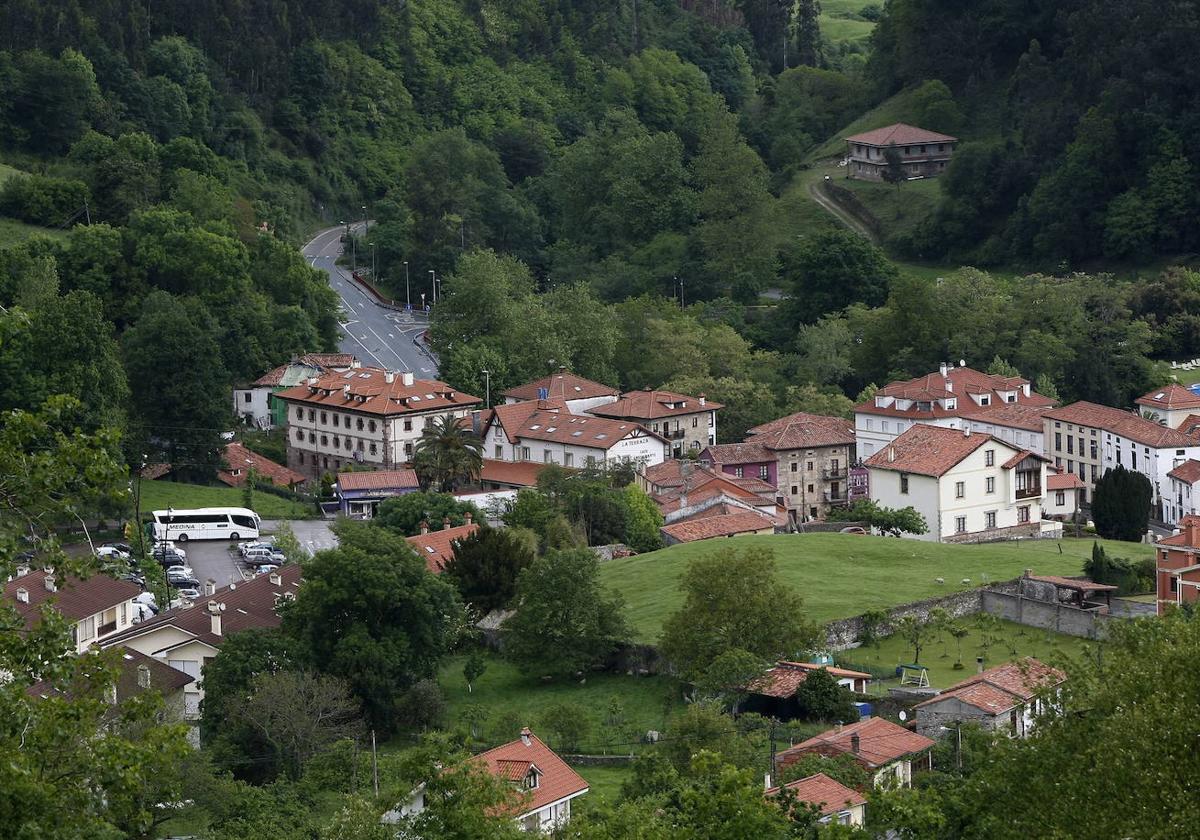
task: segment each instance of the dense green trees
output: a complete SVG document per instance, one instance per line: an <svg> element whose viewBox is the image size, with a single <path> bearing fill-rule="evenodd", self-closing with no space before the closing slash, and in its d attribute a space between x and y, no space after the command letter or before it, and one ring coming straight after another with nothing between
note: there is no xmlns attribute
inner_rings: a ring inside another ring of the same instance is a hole
<svg viewBox="0 0 1200 840"><path fill-rule="evenodd" d="M475 533L455 543L453 556L442 573L455 584L466 603L484 613L507 607L516 592L516 584L520 572L534 562L537 554L537 538L532 532L517 528L493 529L484 525Z"/></svg>
<svg viewBox="0 0 1200 840"><path fill-rule="evenodd" d="M1091 509L1097 532L1103 538L1135 542L1140 541L1147 531L1154 493L1154 488L1144 474L1119 466L1108 470L1096 480Z"/></svg>
<svg viewBox="0 0 1200 840"><path fill-rule="evenodd" d="M413 449L412 465L423 486L433 488L442 493L451 493L456 487L476 481L483 467L482 441L471 429L462 427L457 419L449 413L435 418L423 430Z"/></svg>

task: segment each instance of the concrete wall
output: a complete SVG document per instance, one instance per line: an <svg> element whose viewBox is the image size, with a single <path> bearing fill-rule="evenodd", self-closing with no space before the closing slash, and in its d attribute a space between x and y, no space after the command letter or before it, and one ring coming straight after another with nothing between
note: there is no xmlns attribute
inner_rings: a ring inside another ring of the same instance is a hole
<svg viewBox="0 0 1200 840"><path fill-rule="evenodd" d="M1102 638L1106 631L1106 625L1111 619L1092 610L1082 610L1076 607L1027 598L1015 592L1002 592L982 590L982 610L1004 619L1039 628L1085 638Z"/></svg>

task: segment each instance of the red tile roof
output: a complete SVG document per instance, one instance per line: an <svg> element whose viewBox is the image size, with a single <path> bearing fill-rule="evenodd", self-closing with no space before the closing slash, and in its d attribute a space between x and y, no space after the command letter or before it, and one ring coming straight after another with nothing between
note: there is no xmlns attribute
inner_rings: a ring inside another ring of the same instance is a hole
<svg viewBox="0 0 1200 840"><path fill-rule="evenodd" d="M689 521L685 521L663 526L660 530L679 542L690 542L719 537L724 537L761 531L774 528L776 524L773 518L764 514L748 511L741 511L734 513L722 514Z"/></svg>
<svg viewBox="0 0 1200 840"><path fill-rule="evenodd" d="M273 387L281 384L289 370L294 367L305 367L321 372L326 370L351 368L357 361L352 354L338 353L309 353L275 368L254 381L252 385Z"/></svg>
<svg viewBox="0 0 1200 840"><path fill-rule="evenodd" d="M452 386L437 380L414 379L411 385L404 385L405 374L394 373L380 368L363 367L342 372L327 373L277 393L277 397L286 401L316 408L324 408L386 416L467 409L483 402L480 398L456 391Z"/></svg>
<svg viewBox="0 0 1200 840"><path fill-rule="evenodd" d="M1062 473L1050 472L1047 477L1047 489L1052 491L1078 489L1086 486L1085 482L1073 473Z"/></svg>
<svg viewBox="0 0 1200 840"><path fill-rule="evenodd" d="M1016 403L993 403L986 407L977 407L973 410L963 411L960 415L973 421L1040 433L1044 430L1043 416L1052 408L1054 404Z"/></svg>
<svg viewBox="0 0 1200 840"><path fill-rule="evenodd" d="M220 646L230 633L245 629L278 627L281 622L276 607L280 598L294 597L302 582L301 567L295 564L282 566L274 575L259 575L250 580L234 583L216 590L214 595L200 598L190 607L175 607L114 636L104 642L103 646L108 647L157 630L165 626L171 626L196 639L216 647ZM218 636L212 633L211 616L208 609L208 603L224 604L226 608L222 614L222 634ZM272 578L277 576L280 583L274 583Z"/></svg>
<svg viewBox="0 0 1200 840"><path fill-rule="evenodd" d="M1063 683L1066 679L1066 674L1031 657L1015 662L1006 663L984 671L954 685L935 697L917 704L917 709L949 698L955 698L993 714L999 714L1034 698L1039 691Z"/></svg>
<svg viewBox="0 0 1200 840"><path fill-rule="evenodd" d="M440 573L446 564L453 556L455 544L479 530L479 524L473 523L430 532L426 534L408 537L406 539L423 559L431 572Z"/></svg>
<svg viewBox="0 0 1200 840"><path fill-rule="evenodd" d="M244 485L248 477L249 470L253 469L257 474L271 481L273 485L289 489L308 480L305 476L248 449L242 443L232 442L224 447L223 456L224 464L230 469L226 470L218 470L218 478L224 483L236 487ZM238 474L234 475L233 470L239 470Z"/></svg>
<svg viewBox="0 0 1200 840"><path fill-rule="evenodd" d="M1120 587L1098 583L1087 580L1081 580L1052 575L1029 575L1027 579L1052 584L1058 587L1084 592L1092 592L1115 591Z"/></svg>
<svg viewBox="0 0 1200 840"><path fill-rule="evenodd" d="M532 765L541 772L538 788L522 792L526 795L513 816L519 817L534 812L566 798L585 793L589 790L588 783L535 735L526 729L521 732L528 742L523 737L475 756L473 760L481 762L492 773L507 781L521 781Z"/></svg>
<svg viewBox="0 0 1200 840"><path fill-rule="evenodd" d="M1200 461L1193 459L1189 459L1167 473L1168 477L1175 478L1190 485L1197 483L1200 479Z"/></svg>
<svg viewBox="0 0 1200 840"><path fill-rule="evenodd" d="M525 401L538 400L540 389L546 389L549 399L577 400L609 396L619 397L619 390L587 379L566 371L560 371L554 374L514 388L504 392L503 397Z"/></svg>
<svg viewBox="0 0 1200 840"><path fill-rule="evenodd" d="M1135 404L1171 411L1185 410L1200 408L1200 395L1181 385L1173 383L1153 390L1136 399Z"/></svg>
<svg viewBox="0 0 1200 840"><path fill-rule="evenodd" d="M945 375L939 371L910 380L890 383L876 392L876 397L881 396L913 401L911 408L877 407L874 399L855 406L854 411L858 413L911 418L915 420L973 416L985 422L1002 422L989 420L989 414L1007 406L1030 406L1051 407L1055 404L1054 400L1032 391L1026 396L1024 390L1029 381L1021 378L987 374L964 366L946 368ZM1003 425L1012 425L1023 418L1017 411L995 415L1004 419ZM969 394L990 396L989 406L979 406ZM937 400L956 399L955 409L947 409L940 406ZM1015 394L1015 403L1006 403L1000 392ZM917 410L916 401L933 403L928 410Z"/></svg>
<svg viewBox="0 0 1200 840"><path fill-rule="evenodd" d="M36 569L6 582L4 589L4 601L14 608L24 620L27 627L33 626L40 618L39 606L49 601L63 616L72 621L78 621L131 600L142 592L141 588L130 582L99 574L83 579L72 576L55 578L55 592L46 589L46 579L49 573L42 569ZM27 602L18 601L17 590L23 589L28 595Z"/></svg>
<svg viewBox="0 0 1200 840"><path fill-rule="evenodd" d="M646 389L642 391L632 391L624 394L615 402L602 405L589 409L588 413L598 416L618 419L649 420L667 417L686 415L724 408L722 404L704 399L667 391Z"/></svg>
<svg viewBox="0 0 1200 840"><path fill-rule="evenodd" d="M519 487L536 487L538 477L546 465L538 462L514 462L490 459L484 459L480 479L481 484L491 482Z"/></svg>
<svg viewBox="0 0 1200 840"><path fill-rule="evenodd" d="M854 423L844 418L798 412L752 428L748 432L753 442L775 451L850 445L855 443Z"/></svg>
<svg viewBox="0 0 1200 840"><path fill-rule="evenodd" d="M957 138L947 135L923 129L903 123L896 123L891 125L843 138L847 141L866 145L877 146L956 142Z"/></svg>
<svg viewBox="0 0 1200 840"><path fill-rule="evenodd" d="M340 490L348 491L392 490L399 489L418 489L419 483L415 471L411 469L400 469L398 470L388 470L341 472L337 474L337 485Z"/></svg>
<svg viewBox="0 0 1200 840"><path fill-rule="evenodd" d="M998 444L1010 452L1013 448L987 434L966 434L962 431L948 428L921 424L916 424L900 435L865 462L868 467L938 477L943 475L979 448L989 444Z"/></svg>
<svg viewBox="0 0 1200 840"><path fill-rule="evenodd" d="M1050 460L1042 456L1038 455L1030 450L1020 450L1001 465L1003 469L1013 469L1019 465L1024 461L1031 458L1035 460L1044 462Z"/></svg>
<svg viewBox="0 0 1200 840"><path fill-rule="evenodd" d="M752 463L771 463L777 461L777 456L756 440L752 440L743 443L721 444L706 447L700 454L700 459L720 465L734 465Z"/></svg>
<svg viewBox="0 0 1200 840"><path fill-rule="evenodd" d="M860 793L837 782L823 773L819 773L787 783L783 787L795 792L798 802L818 805L822 816L833 814L846 809L866 804L866 798ZM765 796L773 796L781 790L778 786L765 791Z"/></svg>
<svg viewBox="0 0 1200 840"><path fill-rule="evenodd" d="M806 679L809 673L816 670L825 670L838 679L872 679L870 674L819 664L783 661L778 663L764 674L749 684L747 688L751 693L783 699L791 698L795 694L796 690Z"/></svg>
<svg viewBox="0 0 1200 840"><path fill-rule="evenodd" d="M828 730L778 754L777 758L781 766L786 766L803 754L825 750L851 754L871 768L880 767L910 755L931 748L935 742L928 738L906 729L883 718L871 717L837 730ZM859 735L859 751L855 754L852 749L851 735Z"/></svg>
<svg viewBox="0 0 1200 840"><path fill-rule="evenodd" d="M1129 411L1084 401L1081 401L1047 412L1045 418L1105 430L1145 445L1157 448L1169 448L1195 446L1200 445L1200 440L1182 432L1141 417Z"/></svg>
<svg viewBox="0 0 1200 840"><path fill-rule="evenodd" d="M500 423L509 441L532 440L561 443L607 451L620 441L632 436L649 436L665 442L665 438L633 422L615 420L568 412L564 406L559 408L549 401L536 401L495 407L494 414L495 421Z"/></svg>

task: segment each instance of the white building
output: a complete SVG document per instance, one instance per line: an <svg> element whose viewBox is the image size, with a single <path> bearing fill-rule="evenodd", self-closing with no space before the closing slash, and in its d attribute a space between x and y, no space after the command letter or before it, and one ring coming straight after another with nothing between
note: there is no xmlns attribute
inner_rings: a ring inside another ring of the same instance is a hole
<svg viewBox="0 0 1200 840"><path fill-rule="evenodd" d="M1043 514L1065 521L1070 521L1081 508L1081 493L1087 485L1075 474L1061 471L1051 467L1048 472L1046 491L1043 500Z"/></svg>
<svg viewBox="0 0 1200 840"><path fill-rule="evenodd" d="M565 403L567 410L574 414L586 413L593 408L614 403L620 398L620 392L616 389L573 374L563 367L556 373L511 389L503 394L506 404L510 404L543 400L556 400Z"/></svg>
<svg viewBox="0 0 1200 840"><path fill-rule="evenodd" d="M1173 429L1179 429L1189 417L1200 412L1200 396L1179 384L1174 383L1154 390L1138 398L1135 402L1142 414L1152 420Z"/></svg>
<svg viewBox="0 0 1200 840"><path fill-rule="evenodd" d="M958 368L944 362L938 372L907 381L891 383L877 391L872 399L855 407L855 429L858 457L866 459L916 424L927 424L990 434L1021 449L1044 455L1043 424L1037 419L1054 405L1054 401L1031 390L1030 383L1025 379L985 374L967 367L962 362Z"/></svg>
<svg viewBox="0 0 1200 840"><path fill-rule="evenodd" d="M1081 491L1083 503L1087 503L1097 478L1117 466L1142 473L1150 480L1154 493L1154 518L1163 519L1171 488L1169 473L1189 459L1200 459L1200 438L1121 409L1082 401L1046 412L1044 419L1047 455L1053 459L1056 466L1077 474L1088 486Z"/></svg>
<svg viewBox="0 0 1200 840"><path fill-rule="evenodd" d="M397 373L377 368L364 367L310 378L303 383L275 394L287 407L287 467L316 480L327 472L336 473L344 466L354 464L376 465L386 470L408 462L423 429L444 414L463 419L483 400L458 391L441 381L415 379L412 372Z"/></svg>
<svg viewBox="0 0 1200 840"><path fill-rule="evenodd" d="M570 413L562 400L541 400L528 403L517 403L498 406L487 417L482 435L485 457L503 461L530 461L579 468L615 462L636 463L642 468L660 463L668 457L669 441L635 423Z"/></svg>
<svg viewBox="0 0 1200 840"><path fill-rule="evenodd" d="M1047 474L1046 459L987 435L929 425L915 425L868 460L871 497L880 506L891 508L914 507L924 518L929 531L915 538L930 541L964 542L1062 534L1060 523L1043 522L1042 503Z"/></svg>
<svg viewBox="0 0 1200 840"><path fill-rule="evenodd" d="M1200 480L1200 461L1189 459L1167 473L1170 484L1168 497L1164 500L1163 511L1163 522L1171 528L1178 528L1184 516L1197 514L1196 500L1200 492L1196 487Z"/></svg>
<svg viewBox="0 0 1200 840"><path fill-rule="evenodd" d="M358 367L359 363L353 355L341 353L309 353L277 367L247 386L233 389L233 414L255 428L270 429L282 424L284 407L271 398L274 393L296 385L312 377L335 371L339 372Z"/></svg>
<svg viewBox="0 0 1200 840"><path fill-rule="evenodd" d="M26 567L19 567L16 576L4 585L4 603L15 609L28 628L39 623L42 605L49 603L71 623L72 639L79 654L96 644L105 644L108 639L132 626L140 611L133 601L142 591L136 584L104 575L95 575L85 580L69 576L61 580L52 572L44 569L30 570Z"/></svg>

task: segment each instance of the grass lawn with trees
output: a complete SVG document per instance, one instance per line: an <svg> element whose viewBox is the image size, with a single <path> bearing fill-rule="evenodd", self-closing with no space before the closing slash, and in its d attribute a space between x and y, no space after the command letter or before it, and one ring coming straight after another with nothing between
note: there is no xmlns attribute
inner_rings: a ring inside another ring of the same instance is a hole
<svg viewBox="0 0 1200 840"><path fill-rule="evenodd" d="M822 0L819 22L822 37L833 45L849 41L865 42L873 31L876 23L858 17L858 13L865 7L871 5L880 5L874 0Z"/></svg>
<svg viewBox="0 0 1200 840"><path fill-rule="evenodd" d="M24 241L35 235L42 235L57 239L62 239L66 238L66 232L29 224L10 218L0 218L0 248L19 243ZM3 174L0 172L0 180L3 180Z"/></svg>
<svg viewBox="0 0 1200 840"><path fill-rule="evenodd" d="M206 486L159 480L141 482L140 508L144 512L165 509L169 506L175 509L207 507L239 507L243 505L242 489L224 486ZM299 519L314 518L316 514L312 506L261 491L254 491L252 507L263 519Z"/></svg>
<svg viewBox="0 0 1200 840"><path fill-rule="evenodd" d="M874 608L884 608L1019 576L1026 567L1040 574L1078 575L1092 550L1092 539L1045 540L961 546L904 539L836 534L792 535L739 537L736 546L764 545L774 548L781 578L801 592L809 617L820 622L857 615ZM721 541L702 541L608 562L600 566L601 581L623 595L638 641L656 641L664 621L683 601L677 584L690 559L729 545ZM1136 560L1153 555L1150 546L1100 540L1108 554Z"/></svg>

